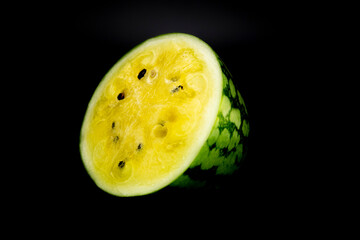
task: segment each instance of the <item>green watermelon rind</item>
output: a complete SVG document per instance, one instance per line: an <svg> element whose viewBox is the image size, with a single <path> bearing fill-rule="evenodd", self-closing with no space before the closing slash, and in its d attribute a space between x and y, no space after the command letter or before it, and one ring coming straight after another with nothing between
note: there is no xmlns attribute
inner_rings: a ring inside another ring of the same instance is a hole
<svg viewBox="0 0 360 240"><path fill-rule="evenodd" d="M199 153L187 170L173 182L169 185L174 187L197 188L212 185L218 187L216 179L225 176L233 175L239 169L241 161L246 157L248 147L249 119L247 109L240 93L236 88L232 80L232 76L220 57L214 52L221 67L223 80L223 93L216 120L208 139L204 144Z"/></svg>

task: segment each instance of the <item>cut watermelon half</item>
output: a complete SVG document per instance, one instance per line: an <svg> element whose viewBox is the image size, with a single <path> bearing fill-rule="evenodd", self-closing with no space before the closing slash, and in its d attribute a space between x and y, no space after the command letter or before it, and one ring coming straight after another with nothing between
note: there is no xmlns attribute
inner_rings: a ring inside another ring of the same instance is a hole
<svg viewBox="0 0 360 240"><path fill-rule="evenodd" d="M118 196L133 196L149 194L169 185L180 187L200 187L206 185L206 179L192 178L191 170L207 171L217 175L226 175L233 174L244 154L249 130L248 115L243 99L231 80L231 76L223 63L211 48L201 40L188 34L174 33L159 36L148 40L137 46L118 61L103 78L90 100L83 122L80 139L80 151L85 168L98 187L111 194Z"/></svg>

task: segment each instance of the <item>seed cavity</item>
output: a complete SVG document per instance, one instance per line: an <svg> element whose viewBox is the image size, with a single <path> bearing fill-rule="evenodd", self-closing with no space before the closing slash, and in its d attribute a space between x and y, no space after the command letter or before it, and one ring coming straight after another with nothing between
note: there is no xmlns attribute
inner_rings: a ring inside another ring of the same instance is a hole
<svg viewBox="0 0 360 240"><path fill-rule="evenodd" d="M119 168L123 168L125 165L125 161L120 161L118 165Z"/></svg>
<svg viewBox="0 0 360 240"><path fill-rule="evenodd" d="M178 76L174 76L172 75L165 78L165 83L170 84L171 84L178 81L179 79L179 77Z"/></svg>
<svg viewBox="0 0 360 240"><path fill-rule="evenodd" d="M155 69L151 70L150 75L151 78L154 78L157 74L155 70L153 70Z"/></svg>
<svg viewBox="0 0 360 240"><path fill-rule="evenodd" d="M153 131L153 135L158 138L164 138L167 134L168 130L166 126L159 124L158 124L154 126Z"/></svg>
<svg viewBox="0 0 360 240"><path fill-rule="evenodd" d="M114 143L117 143L119 140L119 136L115 136L113 140Z"/></svg>
<svg viewBox="0 0 360 240"><path fill-rule="evenodd" d="M116 128L115 127L115 122L112 122L112 129Z"/></svg>
<svg viewBox="0 0 360 240"><path fill-rule="evenodd" d="M168 107L163 109L160 115L159 124L163 126L165 126L165 122L166 123L170 122L171 123L176 121L180 115L181 115L176 107Z"/></svg>
<svg viewBox="0 0 360 240"><path fill-rule="evenodd" d="M118 100L122 100L126 97L125 96L124 92L123 92L119 93L119 95L117 97Z"/></svg>
<svg viewBox="0 0 360 240"><path fill-rule="evenodd" d="M179 91L179 89L183 90L183 87L184 86L180 85L178 86L170 91L172 92L170 93L174 93Z"/></svg>
<svg viewBox="0 0 360 240"><path fill-rule="evenodd" d="M146 69L144 69L140 71L137 77L139 80L144 77L145 73L146 73Z"/></svg>

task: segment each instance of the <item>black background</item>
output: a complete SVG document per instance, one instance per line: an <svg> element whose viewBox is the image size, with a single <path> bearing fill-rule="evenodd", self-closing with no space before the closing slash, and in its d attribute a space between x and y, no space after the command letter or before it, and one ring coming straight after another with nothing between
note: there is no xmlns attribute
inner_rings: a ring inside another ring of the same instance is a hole
<svg viewBox="0 0 360 240"><path fill-rule="evenodd" d="M210 216L216 212L224 215L261 217L268 218L278 214L292 215L300 209L299 201L307 201L307 196L302 195L302 178L298 178L305 146L300 145L295 136L304 135L307 130L299 123L304 115L299 115L303 106L303 72L302 57L306 51L305 43L309 35L304 35L300 22L307 17L300 14L299 6L276 3L220 1L183 1L179 2L157 1L148 2L140 1L118 2L114 1L88 2L62 2L30 6L33 10L22 21L21 34L27 37L22 58L29 63L27 73L33 77L30 82L24 73L25 92L21 99L22 104L31 104L27 122L30 127L24 135L33 137L29 149L24 150L28 158L37 159L31 163L31 171L23 167L30 186L25 188L24 198L30 197L35 202L46 205L50 212L54 210L59 214L65 209L76 209L64 211L75 216L80 212L103 213L114 215L130 214L134 211L168 214L172 213L197 216L206 213ZM135 46L149 38L172 31L192 34L207 42L224 61L233 76L234 83L244 98L250 116L250 129L249 150L238 175L228 187L211 191L185 191L163 190L143 197L121 198L106 194L96 186L87 174L81 160L79 149L80 130L89 100L103 76L121 57Z"/></svg>

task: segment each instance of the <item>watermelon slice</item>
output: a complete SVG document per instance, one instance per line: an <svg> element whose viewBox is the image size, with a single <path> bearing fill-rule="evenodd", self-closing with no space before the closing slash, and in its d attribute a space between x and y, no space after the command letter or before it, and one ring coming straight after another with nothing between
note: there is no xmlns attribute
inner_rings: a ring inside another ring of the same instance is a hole
<svg viewBox="0 0 360 240"><path fill-rule="evenodd" d="M206 185L206 177L200 178L192 176L200 171L214 175L231 175L238 169L240 160L244 157L249 129L247 110L240 94L232 82L230 73L217 55L205 42L191 35L179 33L173 33L159 36L148 40L137 46L118 61L103 78L90 100L83 122L80 139L80 151L85 168L98 187L111 194L118 196L134 196L152 193L169 185L180 187L201 187Z"/></svg>

